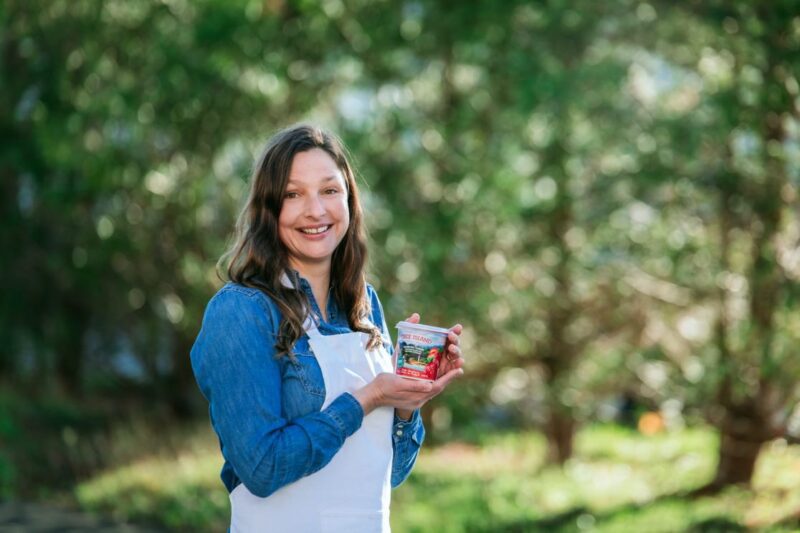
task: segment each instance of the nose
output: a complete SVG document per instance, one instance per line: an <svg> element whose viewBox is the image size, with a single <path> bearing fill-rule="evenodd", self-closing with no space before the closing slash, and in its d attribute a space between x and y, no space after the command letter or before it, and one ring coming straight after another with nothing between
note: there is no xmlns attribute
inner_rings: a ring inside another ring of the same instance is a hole
<svg viewBox="0 0 800 533"><path fill-rule="evenodd" d="M320 218L326 214L326 208L322 199L319 195L313 194L315 195L308 195L305 207L305 211L306 215L315 218Z"/></svg>

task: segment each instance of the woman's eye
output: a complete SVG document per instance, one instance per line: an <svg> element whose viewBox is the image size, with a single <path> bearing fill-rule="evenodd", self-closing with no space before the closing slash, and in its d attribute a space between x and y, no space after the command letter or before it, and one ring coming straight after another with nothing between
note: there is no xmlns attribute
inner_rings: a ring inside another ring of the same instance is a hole
<svg viewBox="0 0 800 533"><path fill-rule="evenodd" d="M336 188L329 188L331 189L326 189L325 192L327 194L335 194L339 192L340 191Z"/></svg>
<svg viewBox="0 0 800 533"><path fill-rule="evenodd" d="M299 193L292 191L293 192L288 192L285 194L285 198L295 198L299 197Z"/></svg>

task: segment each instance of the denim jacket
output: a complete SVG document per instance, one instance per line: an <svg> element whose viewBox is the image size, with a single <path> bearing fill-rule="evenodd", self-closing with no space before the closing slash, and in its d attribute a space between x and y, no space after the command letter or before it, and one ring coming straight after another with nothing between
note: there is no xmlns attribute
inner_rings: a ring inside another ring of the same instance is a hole
<svg viewBox="0 0 800 533"><path fill-rule="evenodd" d="M362 407L350 393L342 393L322 411L325 387L320 368L309 346L308 336L304 334L295 344L292 356L275 357L275 342L281 318L277 305L262 291L228 282L210 301L206 309L201 328L191 352L191 362L199 388L209 403L211 423L219 439L224 462L220 476L229 493L242 482L255 496L266 497L282 487L323 468L341 448L346 438L360 428L364 415ZM425 432L419 412L415 411L409 422L395 416L392 432L393 458L391 483L394 488L407 478L416 460ZM320 321L318 327L322 336L351 332L344 312L340 312L331 294L327 307L328 322ZM392 348L381 305L374 289L368 285L367 293L372 309L371 321L381 329L384 341L391 354ZM322 315L307 281L297 276L316 316Z"/></svg>

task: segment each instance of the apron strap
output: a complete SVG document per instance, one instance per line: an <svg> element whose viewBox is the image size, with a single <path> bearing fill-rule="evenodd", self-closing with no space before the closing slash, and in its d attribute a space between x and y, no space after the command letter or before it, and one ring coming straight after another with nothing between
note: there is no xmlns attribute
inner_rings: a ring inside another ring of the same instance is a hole
<svg viewBox="0 0 800 533"><path fill-rule="evenodd" d="M307 315L303 325L303 328L310 338L318 338L322 336L318 329L316 322L311 314Z"/></svg>
<svg viewBox="0 0 800 533"><path fill-rule="evenodd" d="M303 328L310 337L316 338L321 336L317 327L317 321L312 317L312 313L308 313L303 324ZM283 286L289 288L294 288L294 285L286 272L281 273L280 280Z"/></svg>

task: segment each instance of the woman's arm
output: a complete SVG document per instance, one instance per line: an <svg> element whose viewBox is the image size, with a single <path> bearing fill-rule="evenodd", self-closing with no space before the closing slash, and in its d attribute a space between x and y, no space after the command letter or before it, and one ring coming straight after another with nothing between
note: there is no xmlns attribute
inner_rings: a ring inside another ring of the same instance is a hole
<svg viewBox="0 0 800 533"><path fill-rule="evenodd" d="M352 435L361 425L365 413L358 401L348 393L342 394L324 410L291 420L281 417L281 374L274 347L279 317L276 310L272 310L263 295L234 288L224 288L209 302L198 337L191 351L192 366L200 389L209 402L212 424L221 441L223 455L250 492L264 498L280 488L324 467L339 450L347 437Z"/></svg>

